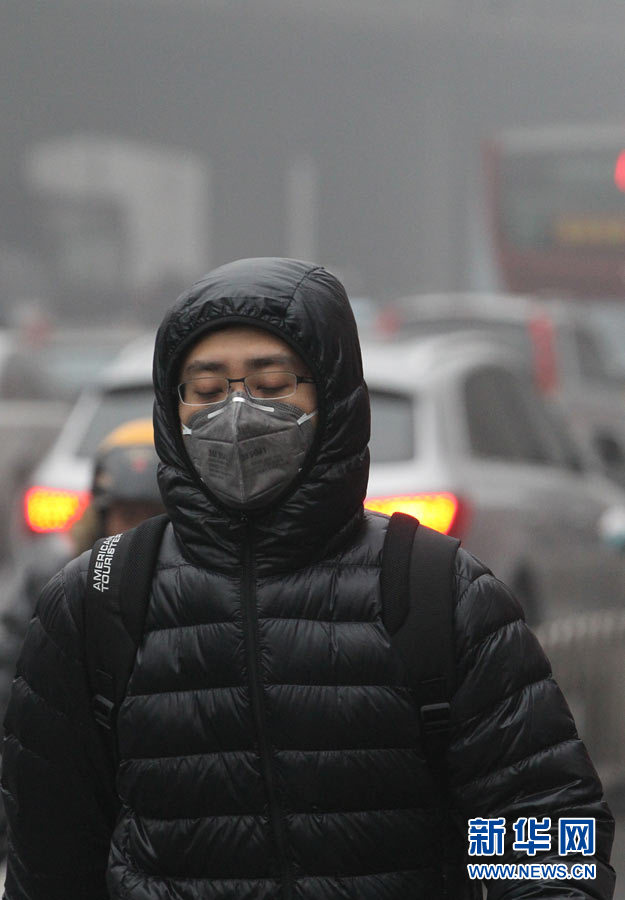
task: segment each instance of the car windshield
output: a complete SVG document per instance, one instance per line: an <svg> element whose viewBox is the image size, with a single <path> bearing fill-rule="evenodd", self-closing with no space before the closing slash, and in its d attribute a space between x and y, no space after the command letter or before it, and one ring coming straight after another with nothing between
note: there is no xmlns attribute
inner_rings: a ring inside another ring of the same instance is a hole
<svg viewBox="0 0 625 900"><path fill-rule="evenodd" d="M371 438L370 445L372 463L398 462L412 459L415 454L414 436L415 432L415 404L412 396L404 393L370 389L371 411Z"/></svg>
<svg viewBox="0 0 625 900"><path fill-rule="evenodd" d="M147 385L109 391L103 394L80 444L78 451L78 456L93 457L99 445L108 434L118 426L128 421L139 418L151 418L154 395L152 387Z"/></svg>

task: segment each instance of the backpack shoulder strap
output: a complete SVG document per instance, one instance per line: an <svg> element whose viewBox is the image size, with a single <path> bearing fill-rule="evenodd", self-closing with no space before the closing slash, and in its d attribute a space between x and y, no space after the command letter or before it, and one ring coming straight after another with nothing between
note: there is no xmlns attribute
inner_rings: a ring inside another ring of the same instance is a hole
<svg viewBox="0 0 625 900"><path fill-rule="evenodd" d="M94 545L90 558L83 613L86 669L92 697L92 708L94 717L103 730L103 737L113 768L117 763L116 713L124 698L143 630L148 604L153 572L164 530L169 520L166 515L159 515L126 532L101 539Z"/></svg>
<svg viewBox="0 0 625 900"><path fill-rule="evenodd" d="M395 648L403 660L419 711L428 762L437 775L441 778L448 735L450 703L455 684L455 663L453 626L454 612L454 560L460 542L422 525L415 518L396 512L390 519L383 550L381 584L384 622Z"/></svg>

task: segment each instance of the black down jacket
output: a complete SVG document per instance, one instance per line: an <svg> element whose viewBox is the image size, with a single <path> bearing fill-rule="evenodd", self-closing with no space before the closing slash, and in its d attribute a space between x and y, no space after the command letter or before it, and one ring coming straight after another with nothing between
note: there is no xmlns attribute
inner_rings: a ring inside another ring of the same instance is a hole
<svg viewBox="0 0 625 900"><path fill-rule="evenodd" d="M72 563L46 586L25 643L6 721L3 782L11 839L6 895L9 900L67 900L71 898L138 900L434 900L441 896L442 837L437 825L438 794L424 760L418 720L404 676L381 620L379 573L387 517L362 513L368 470L369 409L354 321L341 285L325 270L292 260L247 260L216 269L179 301L158 332L155 356L155 421L161 488L171 519L155 572L145 632L118 724L121 761L116 782L122 807L114 824L108 822L102 781L97 776L99 740L91 715L82 662L83 649L74 614L85 582L86 556ZM509 591L481 564L462 549L457 555L455 631L459 684L453 703L448 767L453 800L462 817L506 817L509 835L504 861L513 861L511 825L519 816L551 817L555 831L560 816L596 817L597 843L597 880L584 882L491 882L490 898L610 898L614 876L608 864L613 825L598 780L544 656ZM319 412L316 442L298 479L265 512L243 518L219 506L196 476L183 449L173 390L180 358L201 331L225 323L254 323L281 336L304 358L318 382Z"/></svg>

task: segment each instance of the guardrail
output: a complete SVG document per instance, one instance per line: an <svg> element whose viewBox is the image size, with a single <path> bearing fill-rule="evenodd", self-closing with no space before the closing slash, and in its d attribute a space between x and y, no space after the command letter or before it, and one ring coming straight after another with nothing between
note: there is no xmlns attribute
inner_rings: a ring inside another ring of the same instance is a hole
<svg viewBox="0 0 625 900"><path fill-rule="evenodd" d="M547 623L536 629L536 633L551 662L554 675L565 695L573 713L580 734L602 779L606 792L625 790L625 610L601 610Z"/></svg>

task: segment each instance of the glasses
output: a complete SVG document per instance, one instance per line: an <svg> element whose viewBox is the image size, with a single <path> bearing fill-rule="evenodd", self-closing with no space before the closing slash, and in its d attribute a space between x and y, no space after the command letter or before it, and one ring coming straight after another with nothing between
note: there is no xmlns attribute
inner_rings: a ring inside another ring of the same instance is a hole
<svg viewBox="0 0 625 900"><path fill-rule="evenodd" d="M249 375L243 378L230 378L218 376L201 376L178 385L178 395L182 405L200 407L219 403L227 398L232 384L242 383L248 396L253 399L279 400L287 398L295 394L300 384L315 384L314 378L296 375L295 373L280 371L268 371Z"/></svg>

